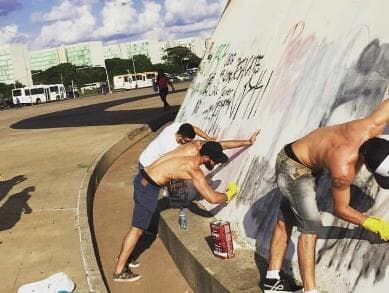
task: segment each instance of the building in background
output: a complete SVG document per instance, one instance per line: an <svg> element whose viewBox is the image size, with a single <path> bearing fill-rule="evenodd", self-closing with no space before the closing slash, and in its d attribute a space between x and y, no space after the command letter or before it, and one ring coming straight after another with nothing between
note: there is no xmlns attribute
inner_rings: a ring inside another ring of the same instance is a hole
<svg viewBox="0 0 389 293"><path fill-rule="evenodd" d="M165 43L164 42L145 40L139 40L141 41L128 42L113 44L108 45L104 46L104 58L107 59L117 58L126 59L131 59L135 55L144 55L150 58L150 59L153 64L160 63L164 52Z"/></svg>
<svg viewBox="0 0 389 293"><path fill-rule="evenodd" d="M101 41L91 42L79 43L71 45L65 46L66 55L67 59L67 62L77 66L105 66L104 57L104 52L103 45Z"/></svg>
<svg viewBox="0 0 389 293"><path fill-rule="evenodd" d="M153 64L161 63L166 49L178 46L182 46L190 49L193 53L202 58L205 53L207 39L196 37L188 38L173 40L162 41L148 40L143 40L105 45L100 41L88 42L80 43L35 51L29 52L29 62L31 65L31 70L38 71L43 71L53 66L63 63L71 63L77 66L105 66L105 60L114 58L131 59L132 56L141 54L149 57Z"/></svg>
<svg viewBox="0 0 389 293"><path fill-rule="evenodd" d="M31 69L29 59L29 57L26 44L20 44L17 43L13 44L9 44L0 46L0 82L2 83L11 84L17 81L27 86L31 86L33 84L32 81Z"/></svg>
<svg viewBox="0 0 389 293"><path fill-rule="evenodd" d="M167 40L165 43L166 48L170 48L178 46L186 47L187 48L200 58L203 58L204 55L206 50L206 45L207 39L198 37L193 37L191 38L187 38L172 40Z"/></svg>
<svg viewBox="0 0 389 293"><path fill-rule="evenodd" d="M104 46L104 59L110 59L117 58L124 59L124 56L122 45L117 43L118 44L112 44Z"/></svg>
<svg viewBox="0 0 389 293"><path fill-rule="evenodd" d="M30 52L29 55L30 60L31 70L36 71L43 71L53 66L59 65L59 64L68 62L67 61L66 52L64 46L59 46L61 47L52 48Z"/></svg>
<svg viewBox="0 0 389 293"><path fill-rule="evenodd" d="M62 63L71 63L77 66L105 66L104 59L104 50L102 42L99 41L95 42L91 42L79 43L71 45L58 47L35 51L30 52L29 57L32 70L37 71L43 71L53 66L58 65Z"/></svg>
<svg viewBox="0 0 389 293"><path fill-rule="evenodd" d="M131 59L132 56L141 54L149 57L153 64L162 63L162 58L165 54L165 49L177 46L182 46L190 49L193 53L202 58L206 50L206 43L207 39L201 38L186 38L184 39L173 40L163 41L145 40L113 44L108 45L104 46L104 58L107 59L117 58L126 59Z"/></svg>

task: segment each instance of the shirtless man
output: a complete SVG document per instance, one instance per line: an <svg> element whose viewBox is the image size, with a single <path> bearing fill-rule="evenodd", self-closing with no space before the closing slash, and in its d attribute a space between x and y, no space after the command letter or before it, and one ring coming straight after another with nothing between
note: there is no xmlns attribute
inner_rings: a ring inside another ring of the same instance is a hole
<svg viewBox="0 0 389 293"><path fill-rule="evenodd" d="M322 225L315 198L315 180L313 174L318 170L326 168L330 172L332 184L331 191L334 203L335 214L342 219L376 233L385 241L389 240L389 224L382 219L376 217L364 215L350 206L350 187L362 164L366 165L368 170L374 175L378 184L384 188L389 188L389 141L376 137L383 133L385 127L389 121L389 99L383 102L369 117L337 125L317 129L300 139L285 146L278 155L276 163L277 184L283 195L281 201L279 217L273 232L271 243L269 267L263 286L265 292L292 292L302 289L280 271L291 234L292 226L297 226L300 233L297 250L301 275L305 292L317 292L315 280L315 251L317 235Z"/></svg>
<svg viewBox="0 0 389 293"><path fill-rule="evenodd" d="M134 273L129 269L125 268L127 260L134 249L136 244L149 225L153 214L156 209L159 191L161 187L167 184L172 180L192 180L194 186L203 198L213 204L229 202L237 193L237 187L235 183L229 183L225 193L220 193L213 190L209 185L203 173L200 168L201 165L205 165L209 168L213 168L214 165L227 162L228 158L223 152L222 146L216 142L206 142L201 147L200 151L194 155L176 155L167 160L163 158L159 159L149 166L142 169L134 179L134 207L132 223L132 227L124 238L113 276L114 281L127 282L137 281L141 276Z"/></svg>
<svg viewBox="0 0 389 293"><path fill-rule="evenodd" d="M147 166L151 164L165 154L173 150L179 146L187 143L193 140L195 137L197 135L208 141L212 141L215 140L215 137L210 136L201 129L188 123L181 123L173 122L172 124L164 128L162 132L151 142L141 154L139 158L139 167L141 168Z"/></svg>
<svg viewBox="0 0 389 293"><path fill-rule="evenodd" d="M160 161L169 159L175 156L194 156L199 153L202 146L207 141L199 140L191 140L190 142L180 145L172 151L167 153L161 157ZM217 141L222 147L223 150L235 148L246 147L253 145L256 141L256 138L260 132L260 129L256 130L247 140L235 140ZM211 168L205 164L205 165L210 171Z"/></svg>

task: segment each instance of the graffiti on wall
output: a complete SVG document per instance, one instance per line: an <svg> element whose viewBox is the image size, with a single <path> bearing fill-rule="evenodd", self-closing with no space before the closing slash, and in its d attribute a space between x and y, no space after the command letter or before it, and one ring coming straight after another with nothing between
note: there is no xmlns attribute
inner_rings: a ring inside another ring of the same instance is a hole
<svg viewBox="0 0 389 293"><path fill-rule="evenodd" d="M228 117L232 120L248 120L255 116L272 77L273 71L266 68L263 64L265 57L262 53L255 53L248 56L232 51L228 44L221 44L215 48L208 65L203 64L198 76L193 83L187 97L189 99L196 99L195 106L189 114L182 110L180 115L200 115L207 125L207 131L211 133L215 133L219 131L218 125L221 117ZM212 103L204 103L207 97L215 97Z"/></svg>
<svg viewBox="0 0 389 293"><path fill-rule="evenodd" d="M226 42L214 46L208 54L209 59L203 60L200 71L189 91L178 116L179 121L189 120L198 125L211 134L224 138L235 138L228 125L241 124L241 135L250 135L244 130L254 124L263 129L267 140L263 143L260 136L258 145L239 154L234 162L224 167L224 173L214 175L235 174L241 187L240 196L236 203L236 207L244 212L241 219L243 230L241 234L256 241L257 252L266 256L277 212L277 206L280 199L280 191L276 188L274 170L274 159L283 145L306 134L316 128L366 116L379 105L389 84L389 44L376 39L371 40L366 25L358 26L347 32L338 40L329 40L306 31L307 27L302 20L291 26L286 32L281 52L273 66L269 66L268 60L275 57L264 53L259 45L243 52ZM319 251L318 264L335 272L339 270L346 271L352 269L361 273L353 281L347 280L349 288L356 288L361 280L373 274L375 282L383 281L389 258L386 252L388 246L378 243L377 237L344 222L332 216L332 224L326 227L320 237L324 241ZM358 184L352 186L352 195L356 209L366 212L382 204L379 200L379 192L372 178L365 174ZM318 206L325 213L333 215L332 200L330 194L330 177L325 172L318 182ZM380 257L380 261L373 264L371 258L364 258L376 251ZM288 260L292 259L295 251L292 246L288 251ZM353 250L352 257L344 250Z"/></svg>

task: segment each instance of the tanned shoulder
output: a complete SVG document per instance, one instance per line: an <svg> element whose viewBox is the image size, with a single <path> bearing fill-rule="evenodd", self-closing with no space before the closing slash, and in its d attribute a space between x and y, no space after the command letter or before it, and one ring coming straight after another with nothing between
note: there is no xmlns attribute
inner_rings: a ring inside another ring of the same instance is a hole
<svg viewBox="0 0 389 293"><path fill-rule="evenodd" d="M346 148L337 150L330 159L327 166L329 169L331 174L332 182L332 186L340 189L348 187L352 184L356 174L356 165L358 161L358 156L354 155Z"/></svg>

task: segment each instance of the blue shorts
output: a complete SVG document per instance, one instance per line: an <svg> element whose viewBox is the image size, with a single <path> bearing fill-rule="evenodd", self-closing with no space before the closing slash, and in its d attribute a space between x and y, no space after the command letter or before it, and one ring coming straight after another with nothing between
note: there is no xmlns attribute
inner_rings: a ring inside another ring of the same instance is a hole
<svg viewBox="0 0 389 293"><path fill-rule="evenodd" d="M143 230L147 230L150 224L153 215L156 210L160 187L147 181L139 172L134 179L134 207L132 221L132 226Z"/></svg>

